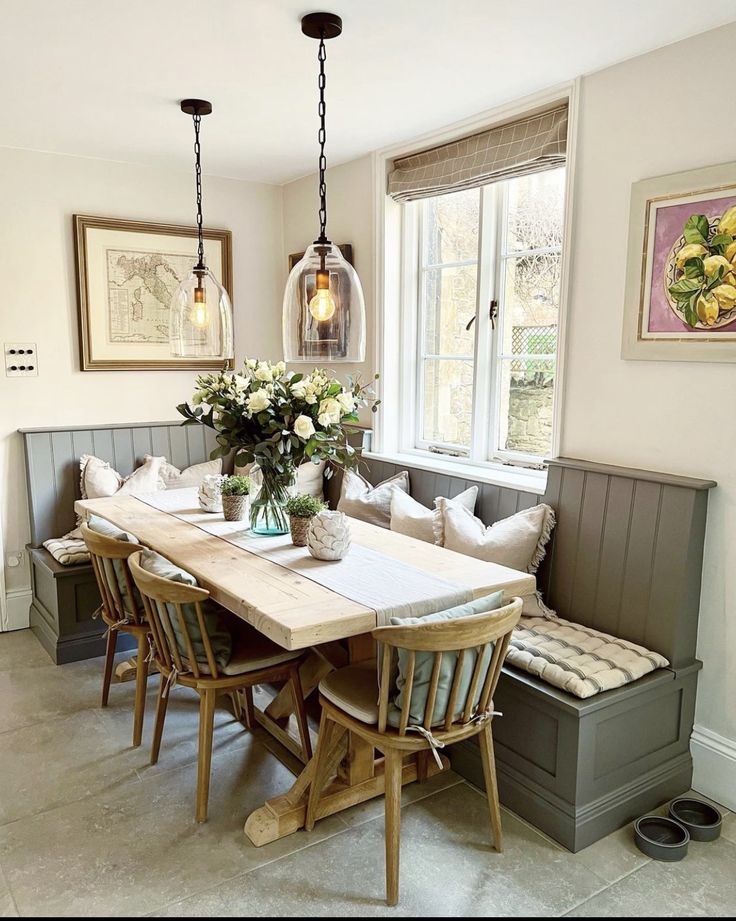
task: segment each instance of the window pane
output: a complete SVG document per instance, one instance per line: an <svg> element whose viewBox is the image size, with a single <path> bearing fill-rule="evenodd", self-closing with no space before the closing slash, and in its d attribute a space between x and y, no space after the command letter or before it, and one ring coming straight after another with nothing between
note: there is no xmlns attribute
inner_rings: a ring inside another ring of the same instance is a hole
<svg viewBox="0 0 736 921"><path fill-rule="evenodd" d="M561 260L560 254L538 254L505 259L503 304L504 312L502 351L506 354L526 351L545 354L554 354L556 347L556 331L558 320ZM526 348L516 347L521 337L526 341ZM534 346L535 341L544 347Z"/></svg>
<svg viewBox="0 0 736 921"><path fill-rule="evenodd" d="M521 177L508 181L507 232L505 251L509 253L532 249L561 246L564 208L565 172L564 168Z"/></svg>
<svg viewBox="0 0 736 921"><path fill-rule="evenodd" d="M428 199L424 203L424 220L423 224L424 246L424 265L428 265L478 259L478 246L480 190L475 189L458 192Z"/></svg>
<svg viewBox="0 0 736 921"><path fill-rule="evenodd" d="M555 359L502 359L500 379L500 416L499 449L543 456L549 455L552 444L553 405L555 366Z"/></svg>
<svg viewBox="0 0 736 921"><path fill-rule="evenodd" d="M466 331L466 326L476 311L477 265L446 268L432 268L423 272L424 338L424 353L430 355L456 355L470 357L474 356L474 327Z"/></svg>
<svg viewBox="0 0 736 921"><path fill-rule="evenodd" d="M422 419L422 439L430 443L451 444L469 447L471 439L471 425L473 382L473 361L426 359L423 363L423 381L424 397Z"/></svg>

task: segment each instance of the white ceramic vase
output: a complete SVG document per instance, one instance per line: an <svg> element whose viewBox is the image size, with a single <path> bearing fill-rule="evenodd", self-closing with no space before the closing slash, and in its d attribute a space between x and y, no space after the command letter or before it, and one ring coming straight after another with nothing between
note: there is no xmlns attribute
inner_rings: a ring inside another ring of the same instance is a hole
<svg viewBox="0 0 736 921"><path fill-rule="evenodd" d="M224 478L222 475L205 475L199 487L198 496L199 504L202 510L211 513L218 513L223 511L222 500L220 489L221 484Z"/></svg>
<svg viewBox="0 0 736 921"><path fill-rule="evenodd" d="M344 513L337 511L322 511L311 519L307 541L307 545L311 555L319 560L334 561L344 558L350 549L351 544L349 524L347 517Z"/></svg>

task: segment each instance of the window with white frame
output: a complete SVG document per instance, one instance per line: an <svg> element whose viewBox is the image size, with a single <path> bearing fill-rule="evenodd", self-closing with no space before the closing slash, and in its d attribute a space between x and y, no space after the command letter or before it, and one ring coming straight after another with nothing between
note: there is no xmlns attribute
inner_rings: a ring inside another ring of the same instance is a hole
<svg viewBox="0 0 736 921"><path fill-rule="evenodd" d="M403 428L405 448L462 457L474 462L539 463L552 449L565 193L565 167L560 167L483 186L405 203L405 302L409 314L404 321L405 355L417 355L404 368L404 407L409 407Z"/></svg>

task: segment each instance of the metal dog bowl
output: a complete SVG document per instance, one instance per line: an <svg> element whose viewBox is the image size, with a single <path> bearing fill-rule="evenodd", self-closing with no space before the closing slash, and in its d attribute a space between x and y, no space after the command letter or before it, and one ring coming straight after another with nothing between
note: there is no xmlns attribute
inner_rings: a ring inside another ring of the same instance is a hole
<svg viewBox="0 0 736 921"><path fill-rule="evenodd" d="M696 799L683 797L673 800L669 807L669 814L671 818L686 828L692 840L697 841L712 841L720 837L722 822L722 815L716 808L702 801Z"/></svg>
<svg viewBox="0 0 736 921"><path fill-rule="evenodd" d="M653 815L648 815L637 819L634 826L636 846L645 854L657 860L674 862L680 860L686 856L690 839L689 831L676 821L670 818Z"/></svg>

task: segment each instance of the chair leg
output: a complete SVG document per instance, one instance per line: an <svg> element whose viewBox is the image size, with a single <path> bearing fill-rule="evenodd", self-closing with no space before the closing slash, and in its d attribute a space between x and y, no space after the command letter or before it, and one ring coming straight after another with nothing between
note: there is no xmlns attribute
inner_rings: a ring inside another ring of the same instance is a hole
<svg viewBox="0 0 736 921"><path fill-rule="evenodd" d="M148 646L147 637L143 634L138 635L138 647L136 667L136 684L133 739L133 747L140 747L142 740L148 673Z"/></svg>
<svg viewBox="0 0 736 921"><path fill-rule="evenodd" d="M503 847L503 840L500 807L491 724L489 720L483 727L479 735L480 750L490 817L490 822L493 835L495 850L500 853Z"/></svg>
<svg viewBox="0 0 736 921"><path fill-rule="evenodd" d="M400 835L401 813L402 767L403 760L401 751L387 749L385 753L385 843L386 899L388 905L394 906L398 903L399 893Z"/></svg>
<svg viewBox="0 0 736 921"><path fill-rule="evenodd" d="M216 693L214 689L208 688L200 692L199 752L196 803L196 822L202 823L207 821L214 723Z"/></svg>
<svg viewBox="0 0 736 921"><path fill-rule="evenodd" d="M101 706L103 708L108 706L109 691L112 677L117 640L117 630L110 629L107 634L106 647L106 654L103 675Z"/></svg>
<svg viewBox="0 0 736 921"><path fill-rule="evenodd" d="M429 760L431 756L429 750L422 750L417 753L417 780L420 784L426 782L428 775Z"/></svg>
<svg viewBox="0 0 736 921"><path fill-rule="evenodd" d="M330 737L332 733L332 728L335 724L327 718L326 713L322 710L316 751L314 757L315 761L313 777L309 792L305 823L305 830L312 831L316 820L316 811L325 778L324 777L329 749Z"/></svg>
<svg viewBox="0 0 736 921"><path fill-rule="evenodd" d="M244 697L245 707L244 709L245 721L246 730L253 731L256 726L256 722L252 687L246 687L244 690Z"/></svg>
<svg viewBox="0 0 736 921"><path fill-rule="evenodd" d="M150 764L154 765L158 762L169 697L166 679L161 674L158 694L152 743Z"/></svg>
<svg viewBox="0 0 736 921"><path fill-rule="evenodd" d="M303 760L305 764L312 758L312 749L307 717L306 712L306 706L299 673L299 666L297 665L291 672L290 682L294 704L294 709L302 747Z"/></svg>

